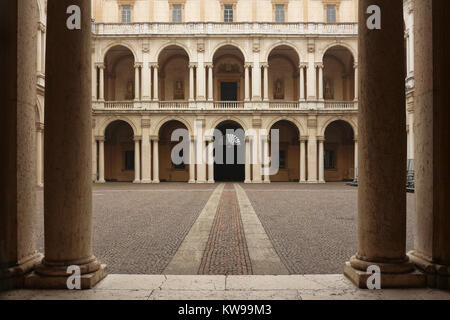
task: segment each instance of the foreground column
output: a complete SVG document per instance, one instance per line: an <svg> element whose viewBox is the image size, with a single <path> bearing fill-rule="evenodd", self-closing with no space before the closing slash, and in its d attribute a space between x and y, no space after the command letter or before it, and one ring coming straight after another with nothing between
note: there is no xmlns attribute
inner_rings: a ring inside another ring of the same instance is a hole
<svg viewBox="0 0 450 320"><path fill-rule="evenodd" d="M91 88L91 10L90 1L57 0L48 0L48 19L47 42L48 40L45 103L45 160L44 214L45 246L45 256L43 262L25 282L27 287L67 289L68 267L73 266L78 267L81 274L81 288L91 288L106 275L104 268L94 256L92 250L92 210L91 155L92 151ZM81 10L81 29L69 30L66 24L67 16L66 9L75 3Z"/></svg>
<svg viewBox="0 0 450 320"><path fill-rule="evenodd" d="M43 186L43 139L44 125L41 123L37 123L36 126L36 159L37 161L36 165L37 181L37 185L41 187Z"/></svg>
<svg viewBox="0 0 450 320"><path fill-rule="evenodd" d="M40 261L42 256L36 252L34 236L36 207L35 202L35 188L36 184L35 167L35 129L36 77L36 45L37 5L36 1L18 0L0 1L0 30L5 31L5 36L0 37L0 68L4 81L0 87L0 147L2 151L0 159L0 290L22 287L24 275L33 269Z"/></svg>
<svg viewBox="0 0 450 320"><path fill-rule="evenodd" d="M421 274L413 273L414 268L406 255L406 177L405 173L406 155L406 138L404 61L402 1L369 0L359 0L359 20L365 22L368 17L366 10L371 5L379 5L382 13L382 29L369 30L364 22L359 24L359 53L360 105L358 122L359 126L358 138L360 142L359 159L358 220L358 252L345 265L345 273L359 288L367 288L367 279L373 274L366 270L371 266L377 266L381 272L381 288L398 287L411 287L424 285L424 279Z"/></svg>
<svg viewBox="0 0 450 320"><path fill-rule="evenodd" d="M425 272L428 286L444 289L450 289L450 167L450 138L448 129L450 124L450 113L449 109L450 101L448 90L450 83L448 76L450 48L449 40L450 21L448 1L444 0L423 0L415 2L415 53L415 99L414 111L416 119L414 126L415 142L415 180L416 198L415 221L415 239L414 250L408 254L418 268Z"/></svg>

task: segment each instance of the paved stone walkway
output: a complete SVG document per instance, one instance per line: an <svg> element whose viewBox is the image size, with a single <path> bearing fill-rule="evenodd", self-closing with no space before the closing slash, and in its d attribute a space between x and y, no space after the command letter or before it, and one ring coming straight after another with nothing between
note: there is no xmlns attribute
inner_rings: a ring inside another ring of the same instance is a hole
<svg viewBox="0 0 450 320"><path fill-rule="evenodd" d="M58 290L17 290L5 292L0 292L0 300L69 300L73 299L110 300L392 300L450 300L450 292L431 289L413 289L377 290L373 291L357 289L351 282L342 275L291 275L269 276L204 276L156 275L117 275L113 274L108 276L92 290L80 291Z"/></svg>
<svg viewBox="0 0 450 320"><path fill-rule="evenodd" d="M223 193L217 211L205 250L200 268L198 273L208 275L243 275L252 274L251 265L242 223L240 211L235 191L232 184L227 184L226 188Z"/></svg>

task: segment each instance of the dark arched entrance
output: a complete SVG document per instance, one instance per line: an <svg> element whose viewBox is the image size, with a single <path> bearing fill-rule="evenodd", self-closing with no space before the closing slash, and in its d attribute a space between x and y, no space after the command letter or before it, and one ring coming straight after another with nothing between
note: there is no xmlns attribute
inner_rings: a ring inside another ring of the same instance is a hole
<svg viewBox="0 0 450 320"><path fill-rule="evenodd" d="M242 127L237 123L233 121L225 121L216 128L214 143L214 181L230 181L239 182L245 180L245 133Z"/></svg>

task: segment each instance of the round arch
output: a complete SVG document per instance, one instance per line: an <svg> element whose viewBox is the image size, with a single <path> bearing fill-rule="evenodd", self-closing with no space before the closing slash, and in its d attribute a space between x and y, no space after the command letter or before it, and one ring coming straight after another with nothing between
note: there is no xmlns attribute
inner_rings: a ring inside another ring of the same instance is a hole
<svg viewBox="0 0 450 320"><path fill-rule="evenodd" d="M301 56L300 52L296 46L292 43L285 41L280 41L274 44L270 47L268 49L265 56L265 62L268 62L270 55L276 48L281 46L285 46L289 47L295 51L298 57L300 63L301 61Z"/></svg>
<svg viewBox="0 0 450 320"><path fill-rule="evenodd" d="M218 127L224 122L229 121L233 121L240 125L243 129L246 133L247 132L249 128L247 124L242 120L236 117L230 116L232 117L221 117L215 120L209 129L211 131Z"/></svg>
<svg viewBox="0 0 450 320"><path fill-rule="evenodd" d="M335 42L326 46L323 51L322 54L320 61L322 61L323 63L324 57L329 50L335 47L343 47L349 50L350 54L352 55L353 59L354 62L357 63L357 55L355 51L352 47L352 46L344 42L340 42L340 43Z"/></svg>
<svg viewBox="0 0 450 320"><path fill-rule="evenodd" d="M185 119L181 117L173 116L168 116L159 121L157 125L155 126L153 131L151 135L155 136L159 136L160 131L163 126L167 123L171 121L178 121L184 125L188 130L190 135L194 134L193 133L192 127L190 123Z"/></svg>
<svg viewBox="0 0 450 320"><path fill-rule="evenodd" d="M270 132L271 128L278 122L283 121L287 121L292 123L297 129L300 135L300 137L302 137L306 136L306 133L304 129L302 124L296 119L291 117L280 117L273 119L266 128L267 132Z"/></svg>
<svg viewBox="0 0 450 320"><path fill-rule="evenodd" d="M139 134L138 133L137 127L132 120L126 117L120 116L113 116L115 117L110 117L104 120L99 128L99 135L104 136L107 128L110 124L116 121L123 121L130 125L133 131L133 133L135 136Z"/></svg>
<svg viewBox="0 0 450 320"><path fill-rule="evenodd" d="M178 47L186 52L187 55L189 59L189 64L192 60L193 61L191 52L187 46L181 43L177 42L168 42L164 44L158 49L158 50L155 56L155 61L159 61L160 56L163 51L167 48L173 46Z"/></svg>
<svg viewBox="0 0 450 320"><path fill-rule="evenodd" d="M211 53L211 54L208 61L212 62L214 59L214 57L218 50L220 50L222 47L229 46L235 47L238 51L239 50L244 57L244 63L248 61L249 61L249 57L247 53L244 48L243 49L240 45L233 41L223 41L216 46Z"/></svg>
<svg viewBox="0 0 450 320"><path fill-rule="evenodd" d="M109 51L111 49L117 46L120 46L125 48L129 50L133 54L134 60L136 63L138 60L135 48L130 44L126 42L112 42L102 49L102 62L104 62Z"/></svg>
<svg viewBox="0 0 450 320"><path fill-rule="evenodd" d="M334 122L337 121L342 121L347 123L348 124L349 124L353 131L354 137L358 136L357 135L357 126L351 119L345 118L336 117L332 117L325 122L320 131L320 136L325 136L325 132L328 126Z"/></svg>

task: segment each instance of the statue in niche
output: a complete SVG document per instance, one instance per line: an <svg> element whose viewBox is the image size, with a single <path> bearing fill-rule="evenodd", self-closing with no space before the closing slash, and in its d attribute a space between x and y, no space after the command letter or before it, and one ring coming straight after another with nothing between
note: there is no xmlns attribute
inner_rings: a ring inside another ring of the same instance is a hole
<svg viewBox="0 0 450 320"><path fill-rule="evenodd" d="M134 98L133 82L130 79L127 83L125 99L128 100L133 100Z"/></svg>
<svg viewBox="0 0 450 320"><path fill-rule="evenodd" d="M324 80L324 99L329 100L333 100L334 98L334 89L333 84L331 80L327 78L327 79Z"/></svg>
<svg viewBox="0 0 450 320"><path fill-rule="evenodd" d="M285 98L284 87L284 85L283 80L279 79L278 78L275 82L274 87L274 99L278 99L281 100Z"/></svg>
<svg viewBox="0 0 450 320"><path fill-rule="evenodd" d="M174 100L184 100L184 90L183 81L181 80L176 80L174 86Z"/></svg>

